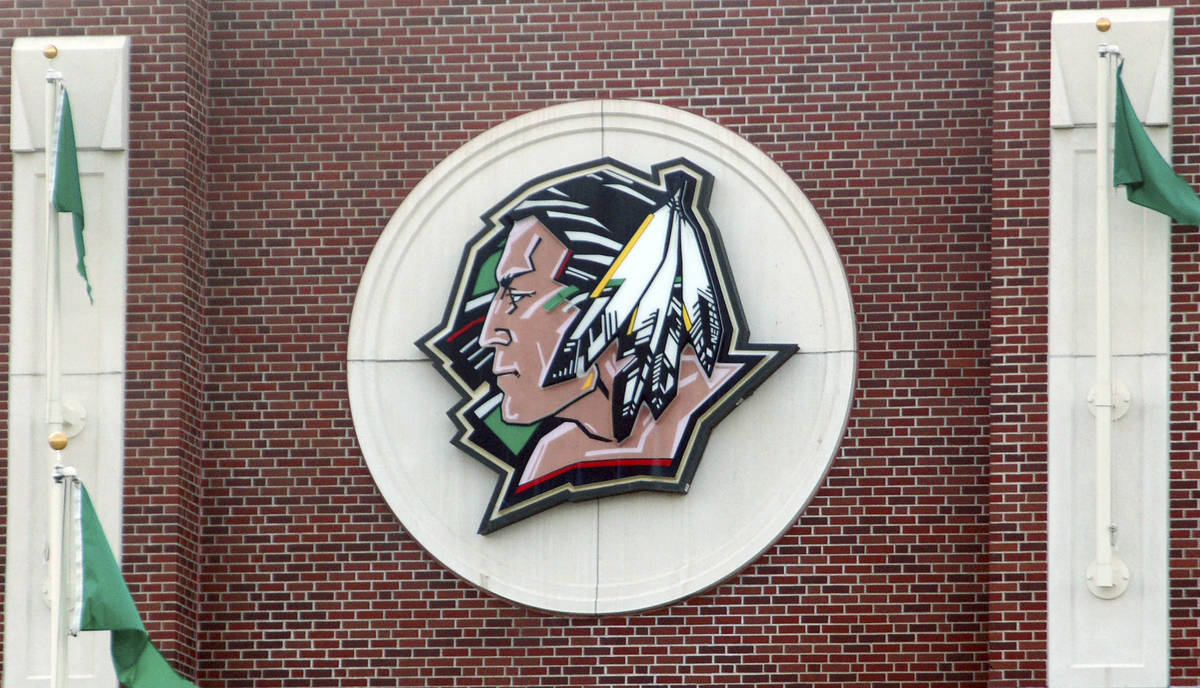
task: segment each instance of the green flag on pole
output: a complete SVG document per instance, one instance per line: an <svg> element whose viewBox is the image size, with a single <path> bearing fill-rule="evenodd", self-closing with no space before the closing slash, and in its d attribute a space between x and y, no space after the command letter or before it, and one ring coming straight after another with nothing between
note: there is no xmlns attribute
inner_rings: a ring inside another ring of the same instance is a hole
<svg viewBox="0 0 1200 688"><path fill-rule="evenodd" d="M1130 202L1158 211L1183 224L1200 225L1200 199L1188 183L1175 173L1153 145L1141 124L1130 102L1121 77L1122 66L1118 66L1116 81L1116 100L1113 181L1114 186L1125 185L1127 198Z"/></svg>
<svg viewBox="0 0 1200 688"><path fill-rule="evenodd" d="M82 631L111 630L111 654L118 680L130 688L198 688L192 683L179 676L150 641L134 602L114 557L88 494L82 483L78 483L77 500L74 511L76 524L77 563L81 558L82 586L76 620L78 629Z"/></svg>
<svg viewBox="0 0 1200 688"><path fill-rule="evenodd" d="M77 257L77 269L85 282L89 301L92 301L92 288L87 274L85 262L84 225L84 211L74 130L69 98L64 87L59 93L59 101L55 123L57 132L57 153L55 159L52 203L57 212L73 214L74 238Z"/></svg>

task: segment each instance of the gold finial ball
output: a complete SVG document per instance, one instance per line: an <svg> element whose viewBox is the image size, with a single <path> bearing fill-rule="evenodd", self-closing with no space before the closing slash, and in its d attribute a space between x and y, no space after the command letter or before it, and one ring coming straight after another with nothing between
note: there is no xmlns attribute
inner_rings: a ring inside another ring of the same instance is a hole
<svg viewBox="0 0 1200 688"><path fill-rule="evenodd" d="M58 50L56 46L52 44L49 44L44 47L43 51L43 55L48 59L52 59L56 58L58 54Z"/></svg>
<svg viewBox="0 0 1200 688"><path fill-rule="evenodd" d="M1096 21L1096 28L1101 32L1108 32L1112 25L1112 22L1106 17L1102 17Z"/></svg>
<svg viewBox="0 0 1200 688"><path fill-rule="evenodd" d="M61 451L68 445L68 438L66 434L62 432L54 432L49 437L48 441L51 448L56 451Z"/></svg>

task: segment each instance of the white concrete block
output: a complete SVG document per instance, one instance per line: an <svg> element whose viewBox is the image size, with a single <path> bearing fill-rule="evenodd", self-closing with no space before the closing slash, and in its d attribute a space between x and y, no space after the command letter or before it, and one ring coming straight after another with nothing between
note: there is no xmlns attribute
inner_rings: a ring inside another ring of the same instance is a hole
<svg viewBox="0 0 1200 688"><path fill-rule="evenodd" d="M1173 22L1173 8L1145 8L1115 9L1097 10L1067 10L1054 12L1051 21L1051 127L1069 127L1095 124L1095 66L1098 44L1117 45L1128 58L1124 70L1124 80L1131 102L1147 125L1165 125L1171 123L1172 61L1171 27ZM1096 22L1103 17L1111 20L1111 28L1105 32L1097 31Z"/></svg>
<svg viewBox="0 0 1200 688"><path fill-rule="evenodd" d="M78 431L63 454L64 463L75 467L88 488L115 553L119 556L123 493L124 365L128 171L129 37L40 37L15 40L12 55L13 220L10 347L7 546L5 590L4 688L30 688L49 685L49 609L42 601L42 588L48 574L45 557L49 494L53 456L47 446L46 276L47 270L43 91L48 63L41 50L52 43L60 50L52 65L61 73L72 102L86 220L87 265L94 289L95 305L89 305L84 284L77 274L71 216L61 217L59 259L62 310L61 385L64 401L76 403L86 415L68 433ZM70 642L71 686L115 686L106 633L88 633Z"/></svg>
<svg viewBox="0 0 1200 688"><path fill-rule="evenodd" d="M1124 595L1111 601L1093 597L1086 584L1086 571L1095 558L1095 422L1084 400L1094 378L1094 357L1053 357L1049 364L1049 385L1053 391L1049 413L1049 513L1048 533L1049 677L1051 686L1166 686L1168 675L1168 470L1168 398L1166 386L1169 358L1165 355L1118 358L1114 375L1128 386L1134 398L1127 415L1113 426L1113 523L1117 526L1115 554L1131 569L1130 586Z"/></svg>
<svg viewBox="0 0 1200 688"><path fill-rule="evenodd" d="M32 414L27 411L45 408L44 375L11 375L9 382L9 437L8 512L6 535L4 681L6 687L44 687L49 685L49 607L44 594L50 571L45 555L47 547L51 478L55 458L46 443L45 427L40 413ZM116 374L69 381L78 400L94 414L84 432L72 439L62 458L77 469L81 479L88 487L103 526L119 558L123 471L106 469L104 462L123 450L123 435L115 429L123 428L123 406L106 407L100 400L123 394L123 376ZM85 633L70 641L70 670L72 686L111 686L117 684L109 653L108 633Z"/></svg>
<svg viewBox="0 0 1200 688"><path fill-rule="evenodd" d="M10 147L15 154L44 149L43 90L45 74L50 67L63 74L65 86L70 97L76 129L77 146L81 149L123 150L128 148L129 81L128 70L131 40L128 36L56 36L19 38L14 41L12 51L12 70ZM42 54L46 45L54 45L59 52L56 58L49 60Z"/></svg>
<svg viewBox="0 0 1200 688"><path fill-rule="evenodd" d="M1094 355L1096 343L1096 264L1095 137L1094 127L1053 130L1051 152L1050 322L1048 347L1051 355ZM1110 190L1111 244L1112 351L1119 356L1167 352L1169 348L1170 218L1126 201L1123 188ZM1160 127L1147 130L1160 149L1169 152L1170 131Z"/></svg>
<svg viewBox="0 0 1200 688"><path fill-rule="evenodd" d="M59 264L62 305L63 337L60 365L66 374L111 372L124 369L126 292L127 204L128 171L126 154L118 152L84 151L79 157L85 213L86 262L95 301L89 305L84 281L76 271L77 256L72 236L72 216L63 214L60 221ZM14 155L14 178L11 350L11 371L18 374L45 373L45 290L46 248L44 222L46 193L41 153Z"/></svg>
<svg viewBox="0 0 1200 688"><path fill-rule="evenodd" d="M1047 673L1050 687L1166 686L1169 672L1168 509L1169 300L1170 290L1169 219L1127 202L1123 190L1110 190L1112 226L1111 311L1114 379L1129 389L1131 401L1127 414L1112 424L1111 523L1116 526L1115 555L1131 569L1129 588L1116 599L1100 599L1089 590L1086 571L1097 558L1096 425L1086 399L1096 380L1096 158L1095 99L1098 43L1118 44L1125 58L1124 80L1135 108L1150 124L1171 122L1171 10L1056 11L1052 21L1048 431ZM1150 125L1149 135L1169 159L1170 128ZM1098 33L1095 21L1103 15L1112 21L1111 32Z"/></svg>

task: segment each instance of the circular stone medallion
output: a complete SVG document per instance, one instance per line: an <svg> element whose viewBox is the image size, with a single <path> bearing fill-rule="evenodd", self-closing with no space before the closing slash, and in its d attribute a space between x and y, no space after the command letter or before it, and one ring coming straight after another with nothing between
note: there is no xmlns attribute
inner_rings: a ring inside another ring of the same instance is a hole
<svg viewBox="0 0 1200 688"><path fill-rule="evenodd" d="M385 499L411 534L440 562L478 587L525 605L568 613L621 613L663 605L713 586L754 560L792 524L821 482L844 430L854 387L855 348L853 313L845 275L827 231L808 201L785 173L748 142L708 120L668 107L632 101L589 101L546 108L501 124L464 145L429 173L393 215L370 257L356 298L349 340L349 392L353 418L364 457Z"/></svg>

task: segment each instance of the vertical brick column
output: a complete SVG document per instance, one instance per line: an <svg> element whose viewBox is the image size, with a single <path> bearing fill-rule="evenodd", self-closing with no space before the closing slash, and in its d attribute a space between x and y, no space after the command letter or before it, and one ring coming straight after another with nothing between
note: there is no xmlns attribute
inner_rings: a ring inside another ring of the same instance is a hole
<svg viewBox="0 0 1200 688"><path fill-rule="evenodd" d="M1046 389L1047 379L1049 104L1050 13L1063 3L995 3L995 58L994 62L991 280L990 459L988 532L989 562L988 594L989 681L996 685L1044 686L1046 650Z"/></svg>
<svg viewBox="0 0 1200 688"><path fill-rule="evenodd" d="M1196 430L1200 424L1200 234L1195 227L1172 226L1171 323L1170 493L1171 685L1193 685L1200 682L1200 431ZM1195 187L1200 187L1200 57L1195 46L1200 42L1200 12L1196 7L1175 7L1174 122L1172 160L1174 169Z"/></svg>
<svg viewBox="0 0 1200 688"><path fill-rule="evenodd" d="M146 618L146 626L166 656L188 673L196 671L199 613L200 510L203 442L204 271L207 212L206 199L207 3L200 0L181 0L150 5L141 17L147 24L135 36L133 53L131 185L130 189L127 416L124 570Z"/></svg>

